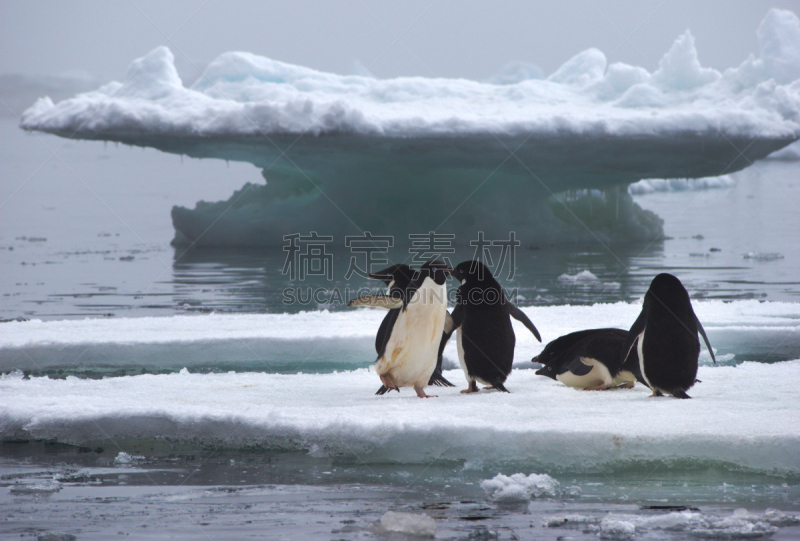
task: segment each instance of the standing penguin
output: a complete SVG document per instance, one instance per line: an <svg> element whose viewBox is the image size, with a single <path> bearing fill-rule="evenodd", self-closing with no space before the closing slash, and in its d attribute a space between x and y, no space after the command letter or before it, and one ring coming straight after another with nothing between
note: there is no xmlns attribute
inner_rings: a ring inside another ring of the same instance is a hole
<svg viewBox="0 0 800 541"><path fill-rule="evenodd" d="M424 390L435 370L447 314L445 281L452 269L441 260L432 260L425 263L412 277L401 294L393 292L399 287L397 276L389 281L390 287L389 295L372 295L352 300L349 306L379 306L390 309L386 322L376 339L377 359L374 366L384 386L377 393L383 395L383 388L399 390L399 387L412 386L420 398L428 397ZM378 350L378 341L383 342Z"/></svg>
<svg viewBox="0 0 800 541"><path fill-rule="evenodd" d="M602 390L619 386L627 388L633 387L637 377L630 370L626 370L620 354L629 332L622 329L606 328L579 331L562 336L548 343L540 354L531 361L545 365L535 373L557 380L570 387L587 390Z"/></svg>
<svg viewBox="0 0 800 541"><path fill-rule="evenodd" d="M663 272L654 278L645 296L642 310L629 332L620 354L623 363L631 351L635 352L627 364L635 371L637 379L653 390L653 396L660 396L665 393L677 398L690 398L685 392L696 383L700 347L698 331L703 338L714 363L715 357L704 329L693 311L688 293L678 278Z"/></svg>
<svg viewBox="0 0 800 541"><path fill-rule="evenodd" d="M382 299L378 296L365 296L351 301L350 306L377 306L388 308L388 304L394 304L393 299L405 300L406 291L414 276L415 272L410 266L401 263L393 265L385 269L369 274L369 278L381 280L387 287L386 299ZM375 348L379 358L383 354L389 335L389 331L393 326L402 308L390 308L382 322L376 335ZM442 346L438 354L436 367L429 380L428 385L451 387L455 386L442 376ZM382 395L392 389L382 385L375 394ZM448 312L445 320L452 320Z"/></svg>
<svg viewBox="0 0 800 541"><path fill-rule="evenodd" d="M462 283L457 292L456 306L452 313L452 326L444 341L456 329L459 360L468 382L468 388L461 393L478 392L476 381L504 392L509 392L503 385L512 368L515 343L515 336L511 322L510 316L522 322L541 343L541 338L538 331L526 315L507 299L501 287L483 263L479 261L465 261L456 266L451 274Z"/></svg>

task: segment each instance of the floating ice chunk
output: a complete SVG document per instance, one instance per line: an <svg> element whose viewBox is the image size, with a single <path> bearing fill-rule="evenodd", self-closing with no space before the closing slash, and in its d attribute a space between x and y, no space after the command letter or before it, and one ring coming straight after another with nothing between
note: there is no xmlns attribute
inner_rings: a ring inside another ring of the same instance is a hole
<svg viewBox="0 0 800 541"><path fill-rule="evenodd" d="M62 484L55 480L47 480L45 481L38 481L30 483L20 483L13 485L10 489L10 494L21 495L50 494L60 491L62 488Z"/></svg>
<svg viewBox="0 0 800 541"><path fill-rule="evenodd" d="M526 476L522 473L517 473L510 476L499 474L491 479L482 481L480 486L495 502L517 502L529 500L533 498L556 497L560 492L560 482L546 474L531 474Z"/></svg>
<svg viewBox="0 0 800 541"><path fill-rule="evenodd" d="M736 186L736 182L729 174L716 177L707 177L692 179L643 179L628 186L628 192L633 195L640 195L658 192L691 191L710 189L728 188Z"/></svg>
<svg viewBox="0 0 800 541"><path fill-rule="evenodd" d="M743 255L743 259L751 259L762 262L766 262L784 259L783 255L779 253L768 253L754 252L750 252Z"/></svg>
<svg viewBox="0 0 800 541"><path fill-rule="evenodd" d="M114 458L114 463L118 465L128 465L138 461L144 460L145 458L144 456L136 455L131 455L125 452L121 452Z"/></svg>
<svg viewBox="0 0 800 541"><path fill-rule="evenodd" d="M755 524L767 524L771 526L778 527L796 526L800 524L800 516L789 513L785 513L775 509L768 509L762 513L752 513L744 508L739 508L734 511L731 520L747 522Z"/></svg>
<svg viewBox="0 0 800 541"><path fill-rule="evenodd" d="M602 519L599 517L590 515L571 514L563 516L544 518L543 523L547 528L570 527L579 526L587 530L597 528Z"/></svg>
<svg viewBox="0 0 800 541"><path fill-rule="evenodd" d="M657 530L688 533L691 537L709 539L743 539L767 537L778 531L779 527L800 525L800 520L795 516L770 509L762 513L750 513L745 509L738 509L728 516L716 516L688 510L660 515L628 514L607 514L601 517L589 515L573 515L549 517L544 520L545 526L550 528L567 527L579 527L585 531L599 529L599 538L624 540L633 538L637 533L641 534L653 530Z"/></svg>
<svg viewBox="0 0 800 541"><path fill-rule="evenodd" d="M585 270L575 275L563 274L558 277L558 280L562 282L575 284L575 285L592 287L617 289L621 287L621 284L616 282L601 282L598 277L588 270Z"/></svg>
<svg viewBox="0 0 800 541"><path fill-rule="evenodd" d="M434 519L425 514L418 514L388 511L381 518L378 525L384 530L391 532L397 532L420 537L435 537L436 533L436 524Z"/></svg>
<svg viewBox="0 0 800 541"><path fill-rule="evenodd" d="M600 531L599 536L601 539L624 540L630 539L634 537L636 532L636 528L634 524L630 522L622 520L618 520L610 517L605 517L600 524Z"/></svg>
<svg viewBox="0 0 800 541"><path fill-rule="evenodd" d="M558 278L558 280L563 282L582 283L594 283L599 281L596 275L587 270L585 270L575 275L562 274Z"/></svg>

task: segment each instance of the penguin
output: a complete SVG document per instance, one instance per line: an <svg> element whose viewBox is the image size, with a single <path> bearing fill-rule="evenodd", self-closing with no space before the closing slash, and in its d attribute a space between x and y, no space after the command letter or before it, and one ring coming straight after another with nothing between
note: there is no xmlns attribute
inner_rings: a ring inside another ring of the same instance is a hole
<svg viewBox="0 0 800 541"><path fill-rule="evenodd" d="M641 312L629 331L619 357L628 360L626 367L630 367L639 381L648 386L653 392L652 396L670 395L677 398L688 399L686 392L696 381L700 347L698 331L703 338L714 363L715 357L704 329L693 310L688 293L678 278L664 272L654 278L645 296Z"/></svg>
<svg viewBox="0 0 800 541"><path fill-rule="evenodd" d="M587 390L602 390L614 387L632 388L636 380L635 374L626 368L619 355L629 331L613 328L604 328L579 331L562 336L548 343L540 354L531 360L544 365L535 374L549 377L570 387Z"/></svg>
<svg viewBox="0 0 800 541"><path fill-rule="evenodd" d="M369 274L369 278L381 280L387 287L387 297L403 299L407 288L416 272L409 266L405 264L395 264L385 269ZM385 347L388 336L387 332L392 326L397 318L401 308L391 308L382 321L376 335L375 344L376 353L380 357ZM436 367L429 380L428 385L455 387L442 374L442 353L445 345L443 343L439 350ZM377 305L383 304L373 297L365 296L351 301L350 306L369 305L373 302ZM378 390L376 394L381 395L391 390L383 385ZM452 318L448 312L445 320L451 322Z"/></svg>
<svg viewBox="0 0 800 541"><path fill-rule="evenodd" d="M510 317L520 320L541 343L541 335L528 317L508 300L499 284L481 261L465 261L456 266L451 275L462 283L457 292L456 305L452 313L452 327L444 340L448 339L453 331L457 331L457 344L460 364L467 380L468 386L462 393L478 392L477 381L487 386L487 390L492 388L509 393L504 384L512 368L515 343L515 336Z"/></svg>
<svg viewBox="0 0 800 541"><path fill-rule="evenodd" d="M452 269L441 260L432 260L423 264L400 293L394 293L399 289L402 278L396 277L389 281L391 294L360 297L350 302L349 306L378 306L390 309L389 319L383 331L382 343L374 366L385 388L398 390L402 387L413 387L420 398L431 397L423 391L435 371L447 314L446 305L446 280ZM376 349L380 338L376 337ZM381 388L377 394L384 394Z"/></svg>

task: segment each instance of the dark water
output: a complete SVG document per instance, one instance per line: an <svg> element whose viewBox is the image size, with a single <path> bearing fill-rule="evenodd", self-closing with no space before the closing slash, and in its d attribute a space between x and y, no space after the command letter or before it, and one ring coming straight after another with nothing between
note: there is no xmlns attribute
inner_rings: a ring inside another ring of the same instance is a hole
<svg viewBox="0 0 800 541"><path fill-rule="evenodd" d="M439 539L597 539L608 513L647 517L659 512L641 506L676 505L698 508L702 517L734 520L734 510L743 506L766 522L765 509L772 507L796 514L800 509L799 479L785 474L745 471L725 463L683 464L652 463L616 464L603 471L548 471L564 487L579 486L580 497L561 495L510 506L490 501L478 483L498 473L532 472L530 464L469 464L431 461L422 465L363 464L355 457L321 458L305 453L258 449L223 449L190 442L100 441L77 447L46 441L4 441L0 453L0 500L7 515L0 525L0 537L33 537L50 533L80 539L136 538L405 539L405 534L389 533L375 525L388 510L434 516ZM294 312L318 308L343 309L334 294L375 285L361 278L344 279L352 254L337 237L331 247L332 280L311 276L301 287L315 294L309 302L285 304L286 289L298 284L282 274L287 254L254 251L182 250L171 247L170 207L226 199L246 182L258 182L260 172L251 165L186 159L157 152L23 134L12 121L0 120L0 319L165 316L184 313L225 312ZM735 175L736 188L636 196L637 203L664 218L667 238L653 243L548 245L529 238L516 249L513 277L505 270L499 278L520 305L584 304L635 300L643 295L655 273L667 271L680 277L694 298L799 302L800 270L800 162L765 160ZM636 539L685 539L689 531L640 527ZM800 534L797 523L786 523L773 534L773 539L796 539ZM746 526L734 534L695 528L694 536L747 537ZM551 518L569 515L584 517L561 528L546 525ZM392 261L410 260L414 254L399 249L387 257ZM455 262L474 257L471 251L444 254ZM596 277L585 282L573 278L586 270Z"/></svg>

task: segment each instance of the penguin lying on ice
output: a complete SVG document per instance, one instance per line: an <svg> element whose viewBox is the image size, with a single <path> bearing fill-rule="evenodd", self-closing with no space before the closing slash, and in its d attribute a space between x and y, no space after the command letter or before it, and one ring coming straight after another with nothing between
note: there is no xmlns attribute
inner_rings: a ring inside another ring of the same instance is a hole
<svg viewBox="0 0 800 541"><path fill-rule="evenodd" d="M626 366L621 356L621 352L628 334L626 330L611 328L578 331L560 337L547 344L544 349L532 362L544 364L536 373L557 380L570 387L588 390L601 390L619 386L627 388L633 387L636 380L634 372ZM630 354L624 361L633 362Z"/></svg>
<svg viewBox="0 0 800 541"><path fill-rule="evenodd" d="M462 283L457 292L456 305L452 313L452 328L446 329L444 343L456 329L459 361L468 382L468 388L461 393L478 392L477 382L507 393L504 383L512 368L515 343L515 336L510 317L520 320L534 335L541 342L540 334L528 317L507 299L501 287L484 264L479 261L465 261L456 266L451 274Z"/></svg>
<svg viewBox="0 0 800 541"><path fill-rule="evenodd" d="M386 308L385 304L396 303L391 299L405 299L406 291L416 272L410 266L403 264L395 264L385 269L369 274L370 278L381 280L386 284L387 290L385 302L377 296L364 296L350 302L348 306L380 306ZM376 335L375 348L379 358L383 353L391 330L402 308L391 308L383 320ZM442 374L442 351L445 343L442 343L438 353L436 368L428 381L428 385L455 387ZM391 389L382 385L375 394L379 395L384 394ZM452 321L449 312L446 316L447 320Z"/></svg>
<svg viewBox="0 0 800 541"><path fill-rule="evenodd" d="M447 299L445 282L452 269L441 260L432 260L423 264L418 272L414 273L401 293L393 293L396 287L400 291L399 276L389 280L390 294L365 296L350 302L350 306L377 306L390 309L383 335L375 366L383 386L377 393L382 395L383 387L387 389L412 386L420 398L428 397L424 390L435 371L447 313L446 306ZM397 309L393 316L390 311Z"/></svg>
<svg viewBox="0 0 800 541"><path fill-rule="evenodd" d="M696 383L700 347L698 331L703 338L714 363L715 357L705 332L693 310L688 293L678 278L664 272L654 278L645 296L641 313L629 331L621 353L621 359L631 354L637 379L653 390L653 396L660 396L665 393L677 398L690 398L685 392Z"/></svg>

